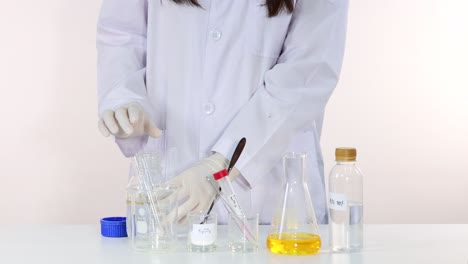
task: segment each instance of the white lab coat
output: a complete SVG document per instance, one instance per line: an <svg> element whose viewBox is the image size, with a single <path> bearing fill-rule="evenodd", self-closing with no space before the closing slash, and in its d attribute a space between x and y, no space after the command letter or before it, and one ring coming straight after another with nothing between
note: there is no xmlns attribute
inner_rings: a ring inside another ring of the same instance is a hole
<svg viewBox="0 0 468 264"><path fill-rule="evenodd" d="M178 165L179 172L215 151L229 158L240 138L246 137L247 145L236 166L248 184L236 179L235 188L242 200L251 200L252 209L260 214L260 223L271 222L272 212L282 191L281 157L287 151L306 151L309 155L307 175L318 221L322 223L327 219L323 165L319 142L325 105L337 83L343 58L348 0L296 0L293 14L283 13L273 18L268 18L264 0L198 0L203 9L174 3L168 0L104 0L98 24L97 44L98 52L98 83L99 113L135 101L140 103L152 116L159 127L168 131L169 147L177 148L180 161ZM145 146L148 137L116 140L125 156L131 156ZM218 205L219 221L226 222L226 216L222 207Z"/></svg>

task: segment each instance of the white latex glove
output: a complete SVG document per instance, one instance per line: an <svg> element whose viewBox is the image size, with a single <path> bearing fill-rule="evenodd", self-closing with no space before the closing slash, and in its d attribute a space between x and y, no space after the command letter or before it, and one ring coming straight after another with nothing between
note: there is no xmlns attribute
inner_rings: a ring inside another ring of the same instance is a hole
<svg viewBox="0 0 468 264"><path fill-rule="evenodd" d="M146 135L156 138L161 136L161 131L151 119L148 113L146 113L142 106L138 103L134 102L124 106L120 107L114 111L112 110L105 110L103 113L98 125L102 135L106 137L111 134L118 138L123 138L136 137Z"/></svg>
<svg viewBox="0 0 468 264"><path fill-rule="evenodd" d="M179 202L186 201L179 205L177 213L177 222L185 222L187 214L191 211L195 211L208 210L216 195L216 192L206 178L209 175L214 182L213 174L228 167L228 162L222 154L216 153L211 156L201 161L189 169L183 172L168 183L182 186L177 195ZM233 180L234 174L240 174L235 169L236 173L232 173L234 169L229 176L229 180ZM174 217L175 212L172 212L170 219Z"/></svg>

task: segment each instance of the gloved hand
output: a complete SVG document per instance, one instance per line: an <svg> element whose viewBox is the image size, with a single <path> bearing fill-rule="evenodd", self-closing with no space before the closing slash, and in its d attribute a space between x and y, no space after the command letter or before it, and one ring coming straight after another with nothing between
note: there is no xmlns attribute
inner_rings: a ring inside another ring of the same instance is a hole
<svg viewBox="0 0 468 264"><path fill-rule="evenodd" d="M177 222L184 222L188 213L191 211L195 211L208 210L216 195L216 192L206 178L208 175L217 184L213 177L213 174L228 167L228 162L224 156L218 153L216 153L211 156L203 160L189 169L186 170L169 182L169 184L176 184L182 186L177 195L179 202L186 201L179 205L177 213ZM173 219L175 212L172 212L169 219ZM233 179L234 173L229 175L231 181ZM236 174L240 174L237 171L236 169Z"/></svg>
<svg viewBox="0 0 468 264"><path fill-rule="evenodd" d="M105 110L103 113L98 125L102 135L106 137L112 134L118 138L123 138L136 137L146 135L156 138L161 136L161 131L151 119L148 113L146 113L142 106L139 103L136 102L120 107L114 111L112 110Z"/></svg>

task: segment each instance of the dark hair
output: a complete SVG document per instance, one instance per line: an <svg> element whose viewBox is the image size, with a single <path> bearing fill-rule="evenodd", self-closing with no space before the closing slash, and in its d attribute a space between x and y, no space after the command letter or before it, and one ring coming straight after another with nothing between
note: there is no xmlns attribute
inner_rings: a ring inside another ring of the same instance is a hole
<svg viewBox="0 0 468 264"><path fill-rule="evenodd" d="M284 11L291 14L294 8L293 0L266 0L266 5L268 10L269 16L269 17L273 17ZM174 2L180 4L187 4L199 7L201 7L197 0L171 0ZM247 1L251 1L253 0L249 0Z"/></svg>

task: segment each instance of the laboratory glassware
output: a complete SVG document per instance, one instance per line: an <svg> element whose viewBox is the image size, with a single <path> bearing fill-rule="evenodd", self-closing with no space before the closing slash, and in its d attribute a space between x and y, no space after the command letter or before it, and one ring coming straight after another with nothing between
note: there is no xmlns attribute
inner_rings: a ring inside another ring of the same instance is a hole
<svg viewBox="0 0 468 264"><path fill-rule="evenodd" d="M246 138L242 138L239 142L231 158L229 165L228 164L227 174L229 174L239 158L246 144ZM214 199L209 208L207 214L209 215L216 201L218 200L219 196L218 194L217 194ZM219 189L220 191L222 190L220 189Z"/></svg>
<svg viewBox="0 0 468 264"><path fill-rule="evenodd" d="M307 153L297 153L289 152L283 158L283 173L286 179L283 193L274 213L269 234L267 238L267 246L271 252L279 254L294 255L304 255L317 253L321 247L321 239L318 232L318 228L315 213L306 180L306 165Z"/></svg>
<svg viewBox="0 0 468 264"><path fill-rule="evenodd" d="M337 252L359 251L363 246L363 177L361 171L356 165L356 156L357 152L355 148L337 148L335 152L336 160L336 165L332 168L329 178L329 214L330 236L331 250Z"/></svg>
<svg viewBox="0 0 468 264"><path fill-rule="evenodd" d="M258 239L259 219L259 215L255 214L242 218L242 225L249 228L241 229L239 228L237 223L238 219L238 215L229 214L228 223L228 245L232 252L250 252L258 250ZM246 230L250 230L252 237L255 239L249 239Z"/></svg>
<svg viewBox="0 0 468 264"><path fill-rule="evenodd" d="M138 186L129 186L127 190L127 202L129 206L128 217L130 224L130 236L133 248L138 251L162 251L171 250L175 246L176 238L175 222L178 215L171 215L170 212L176 212L177 204L176 195L171 195L179 190L179 186L163 184L154 186L150 189L151 194L148 194L148 190Z"/></svg>
<svg viewBox="0 0 468 264"><path fill-rule="evenodd" d="M228 170L224 169L214 174L213 173L214 178L219 185L221 190L221 192L227 200L234 211L239 217L244 218L245 216L240 204L235 193L231 183L227 176L228 176Z"/></svg>
<svg viewBox="0 0 468 264"><path fill-rule="evenodd" d="M187 236L188 248L189 252L211 252L216 250L217 228L217 214L215 213L208 214L208 211L193 211L188 213L189 232Z"/></svg>
<svg viewBox="0 0 468 264"><path fill-rule="evenodd" d="M132 211L132 203L136 199L142 199L145 188L149 188L149 184L153 186L154 184L164 182L162 175L162 166L161 168L162 153L157 147L155 151L146 153L140 153L136 155L133 158L130 165L131 167L129 180L127 186L127 202L126 200L127 208L127 233L130 238L132 238L132 227L134 218ZM160 144L160 140L155 142ZM141 194L136 195L136 192ZM143 185L145 182L147 185ZM144 181L146 177L146 182Z"/></svg>
<svg viewBox="0 0 468 264"><path fill-rule="evenodd" d="M235 225L239 230L245 234L247 240L251 242L256 242L257 238L252 233L249 229L249 225L245 225L244 220L245 216L243 213L241 216L237 213L243 209L234 209L232 205L232 201L228 201L228 200L227 196L223 193L219 187L214 181L213 177L206 177L207 180L210 184L215 192L216 192L222 203L228 212L232 217L233 221Z"/></svg>
<svg viewBox="0 0 468 264"><path fill-rule="evenodd" d="M134 157L132 165L134 168L134 174L130 179L127 188L127 208L129 231L128 233L131 239L134 249L141 251L149 251L154 250L158 251L169 250L173 248L176 237L175 222L177 218L177 193L181 186L170 184L160 183L151 165L152 160L145 154L139 154Z"/></svg>

